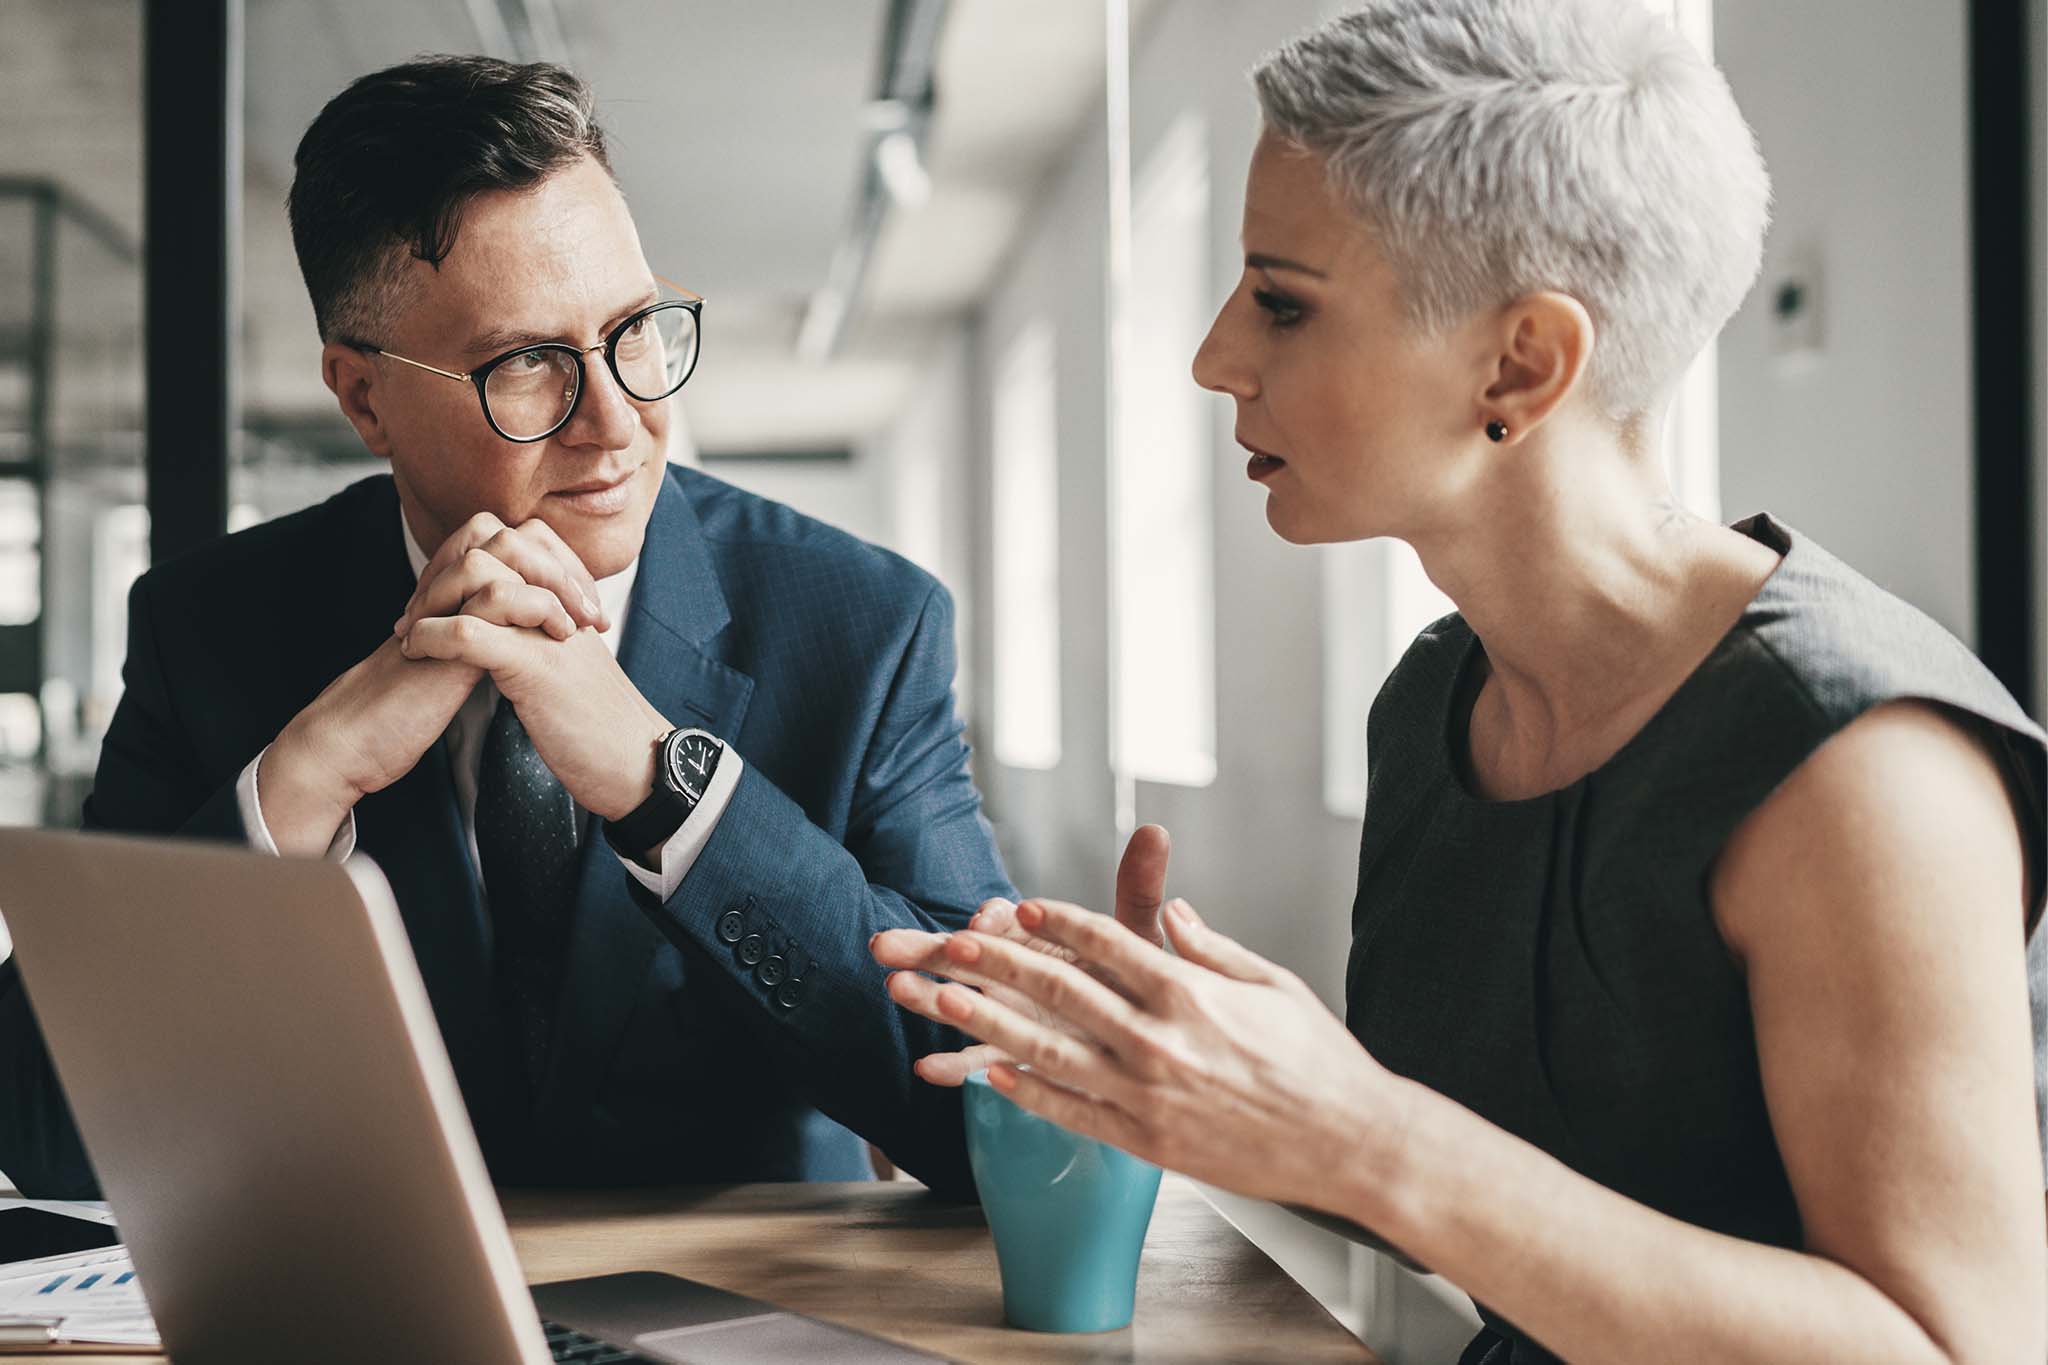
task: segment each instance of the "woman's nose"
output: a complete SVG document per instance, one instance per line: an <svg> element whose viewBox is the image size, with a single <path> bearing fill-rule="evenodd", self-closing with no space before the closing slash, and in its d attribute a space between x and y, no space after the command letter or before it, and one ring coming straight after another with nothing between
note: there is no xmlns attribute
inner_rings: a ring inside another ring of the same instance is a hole
<svg viewBox="0 0 2048 1365"><path fill-rule="evenodd" d="M1194 358L1192 372L1195 382L1203 388L1243 401L1255 396L1257 389L1256 376L1247 361L1241 335L1243 323L1236 305L1238 296L1234 293L1220 309Z"/></svg>

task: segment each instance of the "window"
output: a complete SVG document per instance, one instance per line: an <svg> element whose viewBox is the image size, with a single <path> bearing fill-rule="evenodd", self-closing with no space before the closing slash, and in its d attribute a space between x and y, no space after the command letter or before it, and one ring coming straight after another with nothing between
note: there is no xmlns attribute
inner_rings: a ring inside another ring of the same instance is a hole
<svg viewBox="0 0 2048 1365"><path fill-rule="evenodd" d="M996 370L991 403L993 525L1006 529L1002 546L993 557L993 747L998 762L1014 767L1050 770L1059 764L1061 748L1057 399L1054 338L1049 324L1041 320L1025 328L1010 344Z"/></svg>
<svg viewBox="0 0 2048 1365"><path fill-rule="evenodd" d="M149 561L149 519L145 505L125 504L102 509L95 518L93 554L92 657L91 686L88 702L96 730L103 730L123 691L122 671L127 647L127 598L134 581L147 569Z"/></svg>
<svg viewBox="0 0 2048 1365"><path fill-rule="evenodd" d="M40 621L42 607L41 562L41 514L36 485L26 480L0 481L0 626L28 626Z"/></svg>
<svg viewBox="0 0 2048 1365"><path fill-rule="evenodd" d="M1323 609L1324 793L1326 809L1336 815L1357 819L1365 809L1367 777L1366 719L1370 705L1386 678L1424 628L1456 608L1427 577L1418 556L1404 541L1384 539L1323 547Z"/></svg>
<svg viewBox="0 0 2048 1365"><path fill-rule="evenodd" d="M1212 555L1212 399L1190 381L1189 366L1208 324L1210 185L1205 125L1185 114L1163 137L1133 185L1128 367L1118 386L1117 435L1112 473L1116 769L1126 777L1201 786L1215 779L1214 585Z"/></svg>
<svg viewBox="0 0 2048 1365"><path fill-rule="evenodd" d="M1321 547L1322 592L1324 803L1329 813L1355 818L1363 812L1367 787L1366 724L1369 702L1389 666L1382 656L1383 643L1380 559L1383 546L1373 540L1332 543Z"/></svg>
<svg viewBox="0 0 2048 1365"><path fill-rule="evenodd" d="M1680 506L1703 518L1721 520L1718 448L1718 386L1717 343L1710 343L1690 368L1681 383L1667 425L1665 461L1672 492ZM1706 57L1712 58L1712 0L1644 0L1653 11L1667 16Z"/></svg>

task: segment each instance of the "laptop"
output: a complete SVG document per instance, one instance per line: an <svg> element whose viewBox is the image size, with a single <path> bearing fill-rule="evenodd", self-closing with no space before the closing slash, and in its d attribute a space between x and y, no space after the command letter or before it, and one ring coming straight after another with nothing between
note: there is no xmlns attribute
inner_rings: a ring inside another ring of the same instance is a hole
<svg viewBox="0 0 2048 1365"><path fill-rule="evenodd" d="M31 1003L169 1355L184 1365L281 1361L587 1362L897 1362L940 1358L676 1276L643 1272L526 1286L388 883L366 857L339 864L271 858L224 845L31 830L0 830L0 902Z"/></svg>

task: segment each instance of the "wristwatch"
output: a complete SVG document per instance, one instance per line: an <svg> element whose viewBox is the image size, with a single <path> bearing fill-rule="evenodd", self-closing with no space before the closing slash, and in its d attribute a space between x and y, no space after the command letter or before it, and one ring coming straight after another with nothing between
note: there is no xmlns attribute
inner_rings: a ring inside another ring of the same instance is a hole
<svg viewBox="0 0 2048 1365"><path fill-rule="evenodd" d="M666 842L678 830L703 799L725 747L717 737L702 729L676 728L663 737L656 746L654 782L650 796L637 807L620 819L604 821L604 837L620 855L638 859L648 850Z"/></svg>

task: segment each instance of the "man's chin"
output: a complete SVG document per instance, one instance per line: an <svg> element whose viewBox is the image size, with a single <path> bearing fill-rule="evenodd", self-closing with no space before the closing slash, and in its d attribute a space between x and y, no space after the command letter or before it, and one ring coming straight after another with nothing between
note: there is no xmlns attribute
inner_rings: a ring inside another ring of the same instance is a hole
<svg viewBox="0 0 2048 1365"><path fill-rule="evenodd" d="M655 484L648 495L626 508L606 515L593 515L552 499L541 510L542 519L562 538L595 579L609 578L625 569L640 555L653 506Z"/></svg>

